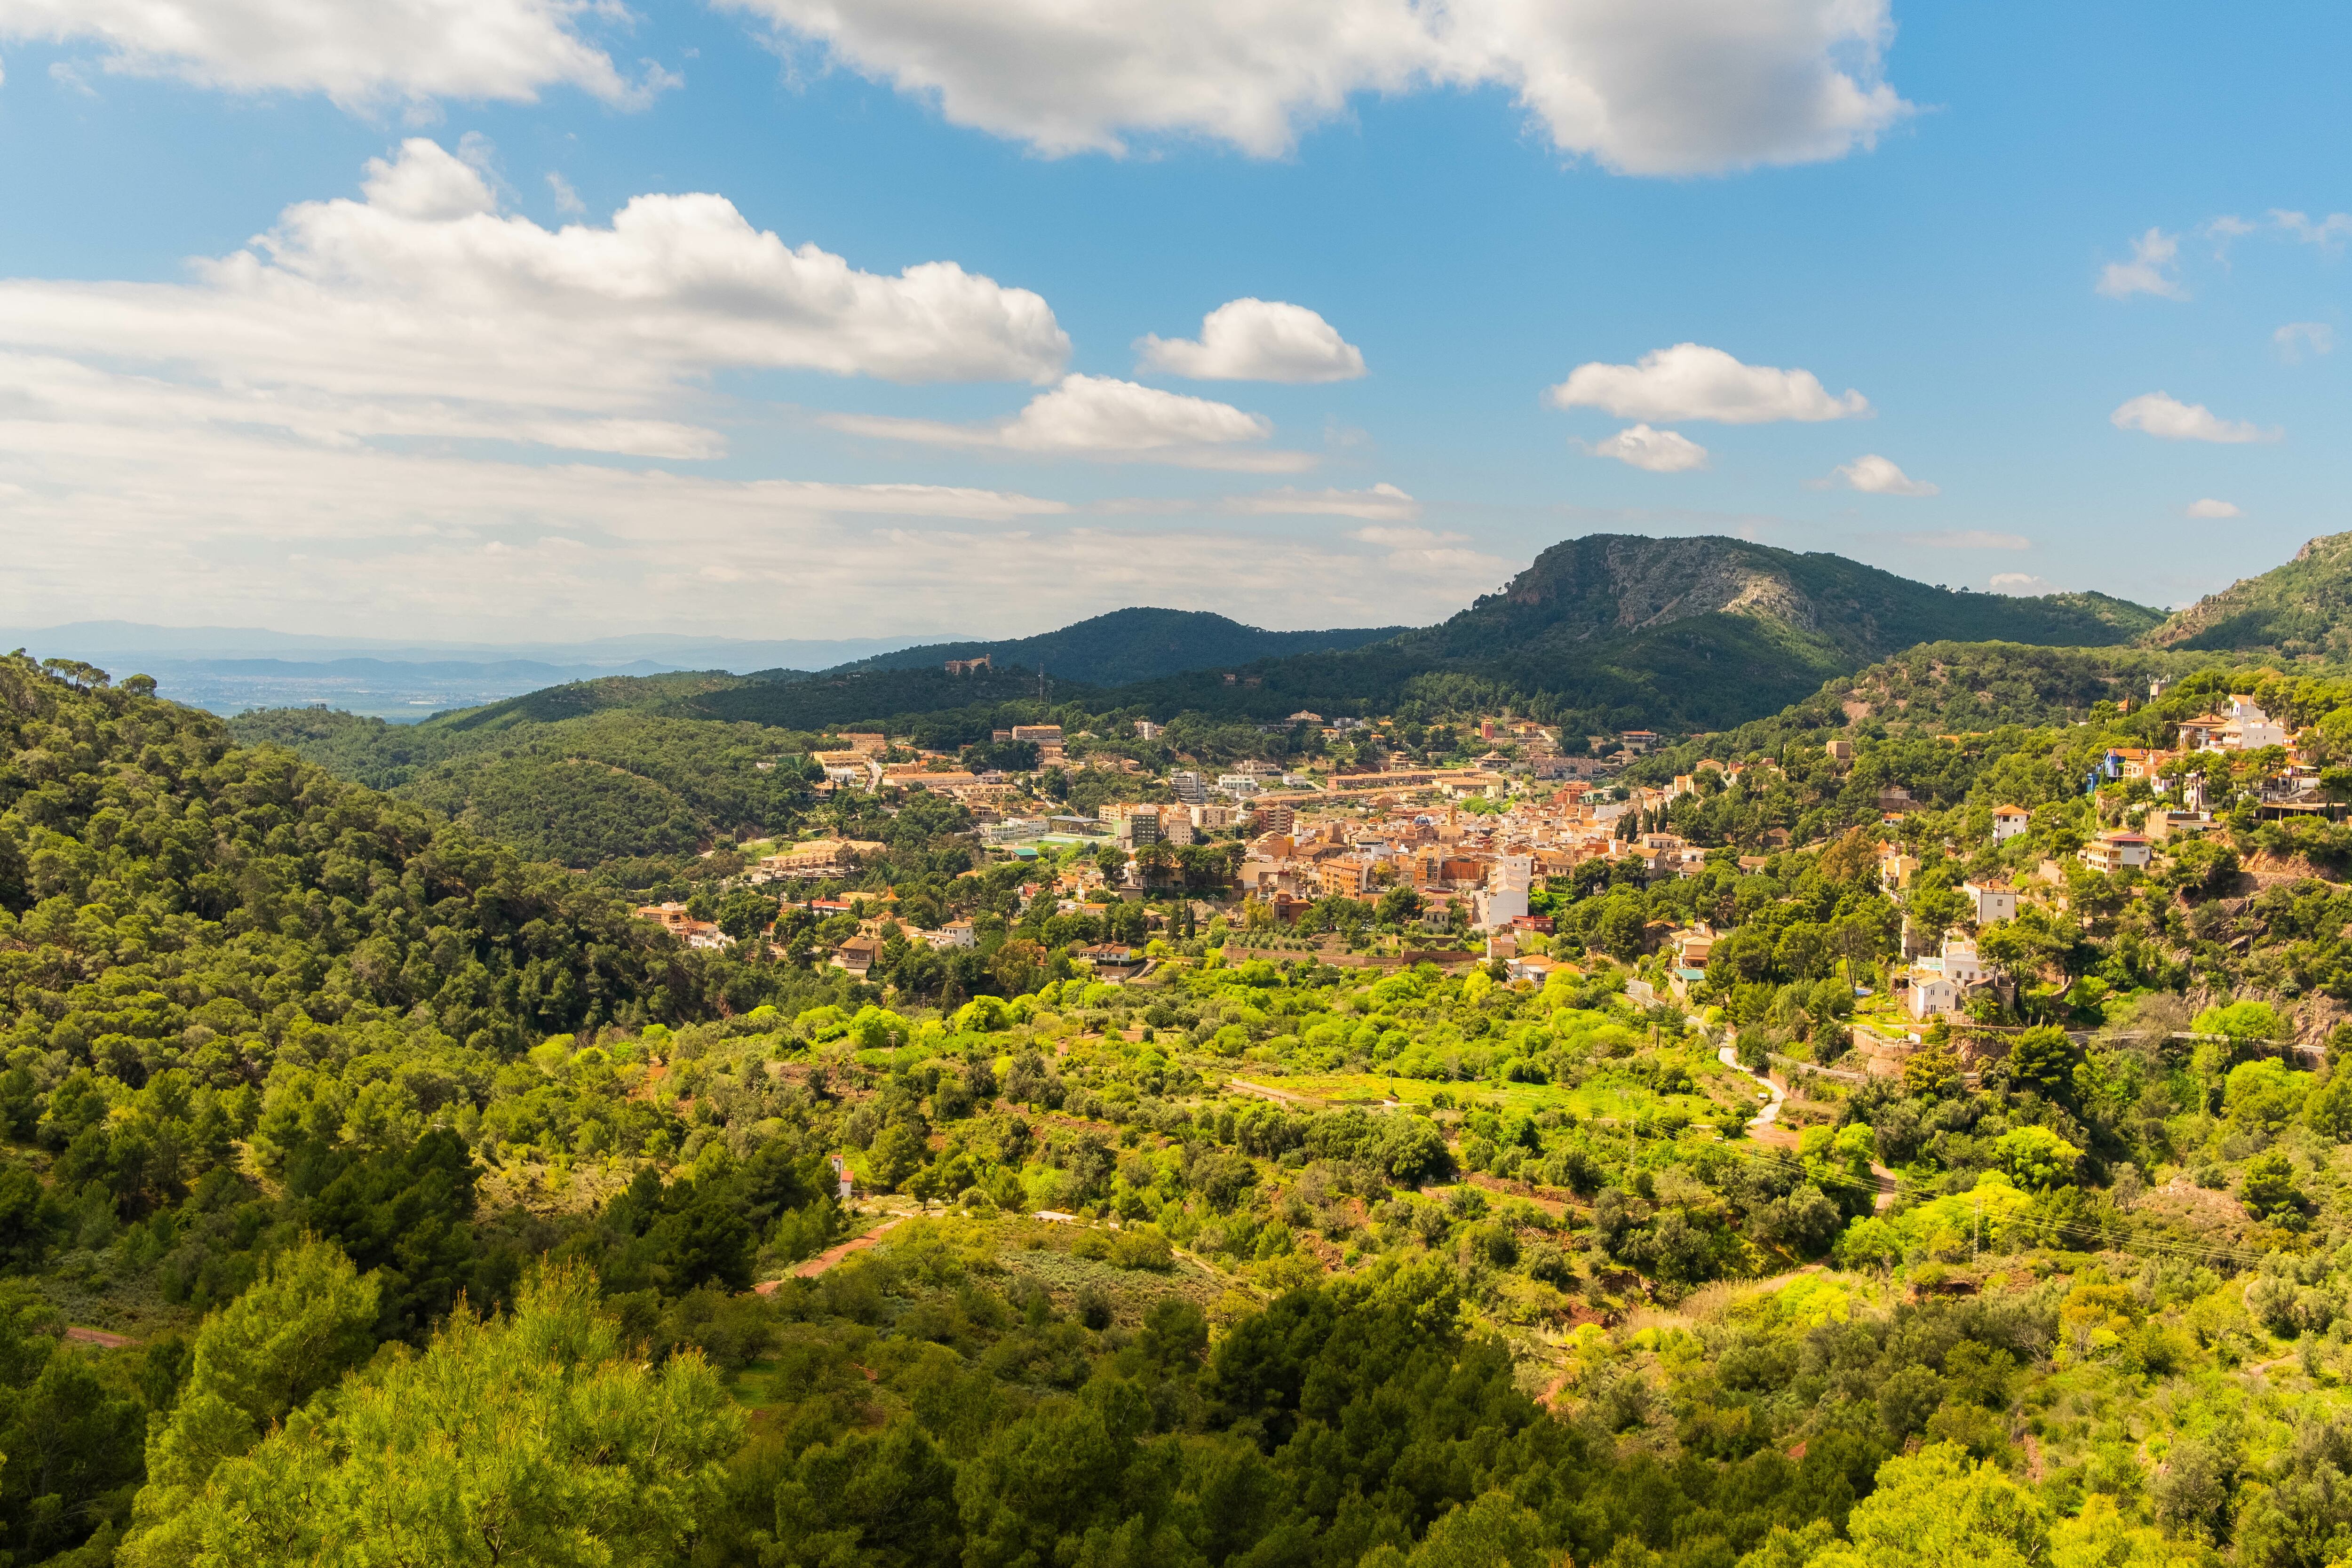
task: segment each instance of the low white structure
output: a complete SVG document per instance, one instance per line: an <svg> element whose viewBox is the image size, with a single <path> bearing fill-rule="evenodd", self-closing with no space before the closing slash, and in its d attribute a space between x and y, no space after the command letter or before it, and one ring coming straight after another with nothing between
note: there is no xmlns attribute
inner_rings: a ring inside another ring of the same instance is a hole
<svg viewBox="0 0 2352 1568"><path fill-rule="evenodd" d="M1943 972L1943 961L1938 958L1918 960L1908 971L1907 1007L1914 1018L1922 1020L1954 1010L1958 1001L1958 989Z"/></svg>
<svg viewBox="0 0 2352 1568"><path fill-rule="evenodd" d="M2030 815L2024 808L2012 805L2002 805L1995 808L1992 817L1993 842L1997 845L2024 834L2030 826Z"/></svg>
<svg viewBox="0 0 2352 1568"><path fill-rule="evenodd" d="M1974 922L1981 927L1998 921L2013 919L2017 911L2017 893L2004 879L1989 879L1981 881L1972 880L1963 882L1961 891L1972 903Z"/></svg>

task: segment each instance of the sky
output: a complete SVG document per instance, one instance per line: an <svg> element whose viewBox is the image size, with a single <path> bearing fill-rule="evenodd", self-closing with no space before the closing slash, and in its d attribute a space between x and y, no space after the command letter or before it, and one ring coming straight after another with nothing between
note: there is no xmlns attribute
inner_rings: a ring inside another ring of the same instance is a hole
<svg viewBox="0 0 2352 1568"><path fill-rule="evenodd" d="M2352 12L2328 5L1890 4L1876 0L1348 0L1273 8L1257 0L0 0L0 626L100 618L350 636L521 642L654 631L759 637L1024 635L1130 604L1209 609L1274 628L1429 623L1497 588L1549 543L1591 532L1715 533L1851 556L1927 582L2015 594L2091 588L2169 607L2272 567L2346 521L2349 97L2342 92Z"/></svg>

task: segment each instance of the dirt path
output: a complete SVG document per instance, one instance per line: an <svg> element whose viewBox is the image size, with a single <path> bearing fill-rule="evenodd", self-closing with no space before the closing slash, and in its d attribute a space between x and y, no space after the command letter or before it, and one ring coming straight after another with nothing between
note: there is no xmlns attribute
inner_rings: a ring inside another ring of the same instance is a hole
<svg viewBox="0 0 2352 1568"><path fill-rule="evenodd" d="M804 1279L818 1277L837 1265L853 1253L873 1247L883 1235L902 1222L904 1216L894 1216L856 1237L835 1247L794 1267L790 1277ZM782 1284L781 1279L761 1281L753 1288L758 1294L772 1294Z"/></svg>
<svg viewBox="0 0 2352 1568"><path fill-rule="evenodd" d="M1229 1087L1245 1093L1259 1095L1281 1102L1286 1102L1307 1108L1319 1108L1326 1102L1317 1098L1252 1083L1236 1078L1229 1080Z"/></svg>
<svg viewBox="0 0 2352 1568"><path fill-rule="evenodd" d="M67 1340L107 1349L122 1349L134 1347L137 1342L128 1337L96 1329L78 1326L68 1326L63 1333Z"/></svg>
<svg viewBox="0 0 2352 1568"><path fill-rule="evenodd" d="M1766 1076L1753 1071L1739 1062L1734 1046L1719 1047L1717 1058L1727 1067L1749 1079L1769 1094L1769 1103L1747 1123L1749 1135L1760 1142L1794 1144L1794 1135L1778 1125L1778 1118L1787 1100L1785 1089Z"/></svg>
<svg viewBox="0 0 2352 1568"><path fill-rule="evenodd" d="M1794 1131L1779 1124L1778 1118L1788 1098L1784 1086L1747 1068L1737 1059L1735 1048L1727 1046L1718 1049L1717 1058L1726 1066L1751 1079L1772 1096L1769 1103L1748 1123L1748 1134L1760 1143L1795 1148L1799 1141ZM1874 1210L1882 1213L1892 1207L1898 1195L1899 1183L1895 1172L1874 1161L1870 1167L1874 1184Z"/></svg>

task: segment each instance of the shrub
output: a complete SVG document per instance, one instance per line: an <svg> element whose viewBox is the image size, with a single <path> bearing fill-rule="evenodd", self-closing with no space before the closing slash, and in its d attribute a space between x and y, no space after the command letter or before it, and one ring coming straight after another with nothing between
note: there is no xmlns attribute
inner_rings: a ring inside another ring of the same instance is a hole
<svg viewBox="0 0 2352 1568"><path fill-rule="evenodd" d="M1173 1250L1167 1237L1155 1225L1130 1226L1116 1234L1109 1246L1109 1260L1114 1266L1126 1268L1166 1271L1173 1268L1174 1260Z"/></svg>

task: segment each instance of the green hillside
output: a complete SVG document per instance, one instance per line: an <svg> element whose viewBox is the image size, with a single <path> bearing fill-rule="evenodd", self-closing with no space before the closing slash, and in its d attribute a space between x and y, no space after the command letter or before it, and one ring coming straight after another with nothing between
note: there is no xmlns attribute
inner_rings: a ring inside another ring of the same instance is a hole
<svg viewBox="0 0 2352 1568"><path fill-rule="evenodd" d="M2153 647L2274 653L2286 658L2317 658L2341 662L2352 658L2352 532L2315 538L2305 544L2291 562L2202 599L2147 632L2141 640Z"/></svg>
<svg viewBox="0 0 2352 1568"><path fill-rule="evenodd" d="M1046 633L1024 638L929 645L874 656L830 673L871 669L915 669L982 657L1066 679L1098 686L1113 686L1215 667L1236 666L1295 654L1342 650L1387 639L1407 629L1398 626L1315 631L1265 631L1213 613L1131 606Z"/></svg>
<svg viewBox="0 0 2352 1568"><path fill-rule="evenodd" d="M669 717L610 706L578 717L540 722L503 714L496 723L399 725L310 710L264 710L228 721L229 732L249 743L276 743L372 787L391 790L539 858L585 869L629 857L691 857L719 837L751 838L792 829L811 801L806 753L818 736L750 724Z"/></svg>
<svg viewBox="0 0 2352 1568"><path fill-rule="evenodd" d="M1635 770L1643 777L1669 778L1702 756L1782 751L1793 743L1818 743L1822 731L1906 738L1984 732L2005 728L2073 725L2127 705L2144 707L2152 679L2174 679L2231 663L2221 656L2162 651L2129 647L2071 648L2002 643L1939 642L1918 645L1848 675L1838 675L1774 715L1748 721L1657 754Z"/></svg>

